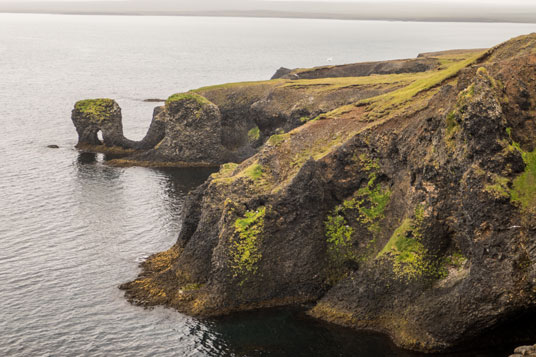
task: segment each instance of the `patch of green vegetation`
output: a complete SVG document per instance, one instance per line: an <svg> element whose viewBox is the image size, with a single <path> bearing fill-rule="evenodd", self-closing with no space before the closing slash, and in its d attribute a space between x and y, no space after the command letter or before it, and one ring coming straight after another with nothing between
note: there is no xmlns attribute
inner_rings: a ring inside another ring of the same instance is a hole
<svg viewBox="0 0 536 357"><path fill-rule="evenodd" d="M524 211L536 214L536 150L529 152L523 150L518 142L512 139L512 127L507 127L506 131L509 137L511 144L509 144L509 150L517 150L522 156L525 166L524 172L519 175L514 179L512 187L509 191L509 194L512 202L519 205Z"/></svg>
<svg viewBox="0 0 536 357"><path fill-rule="evenodd" d="M235 170L238 165L237 163L226 163L220 166L220 173L224 175L226 175L230 174Z"/></svg>
<svg viewBox="0 0 536 357"><path fill-rule="evenodd" d="M246 211L243 217L235 220L234 227L235 231L231 238L229 252L230 258L230 266L233 272L233 277L238 277L242 278L240 284L242 285L251 274L256 274L258 267L258 262L262 259L262 255L260 251L261 237L264 231L264 219L266 212L266 208L262 206L257 208L257 210L250 210Z"/></svg>
<svg viewBox="0 0 536 357"><path fill-rule="evenodd" d="M311 120L310 119L308 116L301 116L303 117L299 117L301 118L299 119L301 123L305 123Z"/></svg>
<svg viewBox="0 0 536 357"><path fill-rule="evenodd" d="M523 210L530 212L536 213L536 150L529 152L521 151L525 166L526 164L524 172L514 179L512 188L510 192L512 202L520 205Z"/></svg>
<svg viewBox="0 0 536 357"><path fill-rule="evenodd" d="M334 109L330 111L319 115L310 121L312 121L321 120L335 118L347 113L352 112L350 111L355 110L355 105L349 104L351 105L345 105Z"/></svg>
<svg viewBox="0 0 536 357"><path fill-rule="evenodd" d="M267 141L268 144L272 146L277 146L287 138L287 135L283 134L275 134L271 136L270 137Z"/></svg>
<svg viewBox="0 0 536 357"><path fill-rule="evenodd" d="M231 176L238 166L238 164L234 163L226 163L222 165L221 165L219 171L212 174L210 175L213 179L217 180Z"/></svg>
<svg viewBox="0 0 536 357"><path fill-rule="evenodd" d="M366 226L368 230L374 234L380 233L380 222L384 217L384 211L387 205L390 201L391 191L376 182L378 177L376 172L379 168L378 162L370 159L365 155L360 156L362 170L368 173L368 180L367 185L361 188L357 192L357 197L351 200L343 202L346 209L357 209L359 213L358 221L362 224Z"/></svg>
<svg viewBox="0 0 536 357"><path fill-rule="evenodd" d="M370 255L370 250L374 248L375 240L381 229L380 223L385 217L384 212L386 207L390 200L391 191L383 188L380 184L376 183L379 166L378 162L371 160L365 155L360 155L358 160L360 161L362 170L368 173L369 180L366 186L356 191L355 197L344 201L331 212L324 223L326 235L326 241L328 244L328 251L334 270L333 276L330 280L335 281L344 275L344 270L343 266L345 262L364 260ZM357 252L353 245L352 238L354 230L348 222L348 217L356 217L356 222L364 226L371 232L372 238L363 252Z"/></svg>
<svg viewBox="0 0 536 357"><path fill-rule="evenodd" d="M390 239L381 251L379 252L378 256L383 255L395 249L399 246L399 242L407 239L408 232L412 231L414 227L414 221L411 219L405 219L397 229L393 233Z"/></svg>
<svg viewBox="0 0 536 357"><path fill-rule="evenodd" d="M281 79L274 79L276 80L259 81L255 81L237 82L214 85L202 87L191 91L192 92L197 93L210 91L220 89L224 89L242 87L246 87L265 84L279 84L287 82L287 80Z"/></svg>
<svg viewBox="0 0 536 357"><path fill-rule="evenodd" d="M260 130L258 126L255 126L255 127L249 130L248 133L248 138L250 142L253 142L259 139L260 135Z"/></svg>
<svg viewBox="0 0 536 357"><path fill-rule="evenodd" d="M451 111L446 117L446 122L447 126L446 130L447 136L448 139L452 138L459 130L460 126L457 121L456 115L456 111Z"/></svg>
<svg viewBox="0 0 536 357"><path fill-rule="evenodd" d="M488 70L484 67L479 67L477 70L477 75L481 76L485 78L491 83L494 88L500 88L500 84L489 74Z"/></svg>
<svg viewBox="0 0 536 357"><path fill-rule="evenodd" d="M170 96L166 101L166 106L168 106L172 103L185 100L193 100L199 104L199 105L203 106L211 103L209 100L202 96L193 92L189 92L185 93L177 93Z"/></svg>
<svg viewBox="0 0 536 357"><path fill-rule="evenodd" d="M500 176L495 174L493 177L493 183L485 185L484 190L492 195L496 198L509 198L510 196L509 189L508 185L510 181L508 178Z"/></svg>
<svg viewBox="0 0 536 357"><path fill-rule="evenodd" d="M420 277L424 275L429 275L431 270L431 265L427 257L427 251L421 241L422 239L421 227L423 219L423 208L420 207L415 210L414 219L406 218L401 224L393 233L390 239L377 256L377 258L385 256L393 262L393 273L399 278L408 280L412 280Z"/></svg>
<svg viewBox="0 0 536 357"><path fill-rule="evenodd" d="M459 115L464 114L467 109L467 107L471 99L474 95L475 86L476 85L472 84L470 86L460 92L458 95L456 106L456 111L455 113Z"/></svg>
<svg viewBox="0 0 536 357"><path fill-rule="evenodd" d="M386 258L392 262L394 276L399 279L409 281L421 278L434 279L442 279L448 276L450 267L459 268L463 266L468 259L458 250L443 258L439 258L429 253L423 244L423 233L422 229L424 220L424 206L417 206L412 217L404 219L400 225L393 233L390 239L376 257L377 259Z"/></svg>
<svg viewBox="0 0 536 357"><path fill-rule="evenodd" d="M331 77L312 79L302 79L289 81L282 86L295 89L305 89L311 91L320 92L333 91L346 88L350 88L360 86L367 86L384 85L387 87L397 86L411 83L413 81L418 78L426 76L425 72L421 72L417 73L387 74L377 74L368 76L354 77Z"/></svg>
<svg viewBox="0 0 536 357"><path fill-rule="evenodd" d="M458 249L451 253L451 254L436 261L435 266L431 264L429 266L429 276L430 276L436 279L443 279L448 277L450 268L458 270L466 263L467 259Z"/></svg>
<svg viewBox="0 0 536 357"><path fill-rule="evenodd" d="M457 268L459 268L463 266L467 260L467 257L464 256L461 251L457 250L451 254L444 259L443 265L447 267L450 266Z"/></svg>
<svg viewBox="0 0 536 357"><path fill-rule="evenodd" d="M203 284L195 283L191 283L184 285L181 289L184 291L192 291L199 290L202 286L203 288Z"/></svg>
<svg viewBox="0 0 536 357"><path fill-rule="evenodd" d="M414 81L410 84L400 89L358 102L357 105L370 105L369 117L378 117L386 114L392 109L396 108L412 99L416 95L439 85L445 81L455 76L464 68L472 64L482 57L483 53L479 53L469 57L463 61L453 62L446 68L442 70L434 72L425 72L425 74Z"/></svg>
<svg viewBox="0 0 536 357"><path fill-rule="evenodd" d="M511 127L507 127L506 130L507 133L510 139L512 139L512 129Z"/></svg>
<svg viewBox="0 0 536 357"><path fill-rule="evenodd" d="M82 100L75 103L75 110L76 110L82 113L92 115L96 120L101 121L110 118L111 111L114 105L114 100L107 98L100 98L98 99L92 99Z"/></svg>
<svg viewBox="0 0 536 357"><path fill-rule="evenodd" d="M328 252L333 261L339 262L343 262L347 260L355 260L356 256L352 250L352 245L351 241L354 230L348 223L343 215L343 206L337 206L331 214L327 216L325 223L326 235L326 240L328 244Z"/></svg>
<svg viewBox="0 0 536 357"><path fill-rule="evenodd" d="M470 99L474 96L475 90L475 85L471 84L470 86L463 90L458 94L456 105L452 111L448 113L445 120L446 124L445 140L448 147L454 150L454 137L461 129L460 121L463 114L467 109Z"/></svg>
<svg viewBox="0 0 536 357"><path fill-rule="evenodd" d="M428 263L426 259L427 252L424 246L421 242L420 222L416 219L405 219L399 227L394 232L389 241L378 255L379 258L384 255L389 256L393 263L393 272L397 277L409 280L421 277L425 273L428 268Z"/></svg>
<svg viewBox="0 0 536 357"><path fill-rule="evenodd" d="M240 179L249 179L253 181L254 187L259 188L265 187L268 183L267 178L268 176L263 166L256 160L251 162L248 166L243 167L237 172L239 165L234 163L227 163L221 166L219 171L211 175L213 182L217 183L230 184Z"/></svg>
<svg viewBox="0 0 536 357"><path fill-rule="evenodd" d="M251 165L244 170L245 175L255 181L261 178L263 174L263 166L258 163L254 163L256 164Z"/></svg>

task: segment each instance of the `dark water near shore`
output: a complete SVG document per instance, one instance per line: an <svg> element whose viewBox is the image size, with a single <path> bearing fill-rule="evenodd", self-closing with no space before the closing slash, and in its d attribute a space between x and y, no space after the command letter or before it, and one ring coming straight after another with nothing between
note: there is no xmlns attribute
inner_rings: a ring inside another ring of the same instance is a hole
<svg viewBox="0 0 536 357"><path fill-rule="evenodd" d="M166 249L174 242L180 229L180 214L186 193L199 184L210 174L210 170L161 170L142 168L114 168L106 166L102 155L82 154L73 149L77 136L70 121L70 110L76 100L91 97L113 97L122 105L126 135L133 139L141 138L149 125L154 104L142 102L144 98L164 98L175 92L215 83L269 78L279 66L302 67L327 64L327 58L333 58L332 64L415 56L420 52L456 48L488 47L511 37L536 30L536 25L510 24L416 23L281 19L19 15L0 14L0 356L7 356L228 356L408 356L412 355L396 349L384 337L354 332L309 320L297 311L285 310L240 314L222 319L201 321L163 308L147 310L127 304L116 286L137 276L139 262L152 253ZM58 144L60 149L47 149L48 144Z"/></svg>

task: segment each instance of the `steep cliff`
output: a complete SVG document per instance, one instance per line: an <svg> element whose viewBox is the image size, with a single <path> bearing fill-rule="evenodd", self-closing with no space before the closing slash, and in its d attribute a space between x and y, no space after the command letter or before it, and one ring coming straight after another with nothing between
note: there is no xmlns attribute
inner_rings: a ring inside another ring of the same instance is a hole
<svg viewBox="0 0 536 357"><path fill-rule="evenodd" d="M227 163L189 196L183 213L183 227L176 244L166 252L158 253L143 263L139 278L122 286L131 302L147 305L168 305L190 314L208 316L248 309L308 302L313 304L310 315L347 326L385 332L404 348L425 351L441 351L489 336L486 343L511 341L506 331L536 335L533 323L536 301L536 35L522 36L480 53L452 53L441 58L439 69L411 74L392 74L344 79L278 80L234 88L230 85L197 91L219 108L222 130L249 131L254 122L260 131L257 153L239 164ZM296 107L317 118L298 125ZM322 99L334 96L338 108L321 107ZM241 110L255 115L236 124L232 121ZM309 107L304 91L315 92L315 99Z"/></svg>

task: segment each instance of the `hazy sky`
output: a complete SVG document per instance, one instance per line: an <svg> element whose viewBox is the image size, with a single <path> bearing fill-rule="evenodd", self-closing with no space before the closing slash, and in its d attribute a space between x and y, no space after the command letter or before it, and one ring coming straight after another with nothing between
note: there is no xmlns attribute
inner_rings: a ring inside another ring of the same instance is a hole
<svg viewBox="0 0 536 357"><path fill-rule="evenodd" d="M22 12L80 14L173 15L234 16L325 18L355 20L355 19L417 21L451 21L536 23L536 0L0 0L0 12Z"/></svg>
<svg viewBox="0 0 536 357"><path fill-rule="evenodd" d="M536 0L371 0L301 0L252 0L255 1L275 1L284 2L305 1L312 2L310 1L321 2L351 2L355 3L364 2L372 2L376 3L385 2L409 2L440 3L454 3L452 2L461 3L489 3L506 5L519 4L534 4ZM111 2L124 1L128 0L25 0L23 1L38 2L63 1L67 2L88 1ZM212 0L212 2L221 4L226 2L226 0ZM153 0L137 0L135 1L151 3ZM0 0L0 2L13 2L13 0ZM210 0L206 0L203 2L211 2Z"/></svg>
<svg viewBox="0 0 536 357"><path fill-rule="evenodd" d="M535 0L372 0L374 1L368 0L259 0L262 1L306 1L335 2L357 2L355 3L364 2L372 2L376 3L381 2L408 2L441 3L451 3L455 2L462 3L491 3L508 5L517 3L520 4L534 4Z"/></svg>

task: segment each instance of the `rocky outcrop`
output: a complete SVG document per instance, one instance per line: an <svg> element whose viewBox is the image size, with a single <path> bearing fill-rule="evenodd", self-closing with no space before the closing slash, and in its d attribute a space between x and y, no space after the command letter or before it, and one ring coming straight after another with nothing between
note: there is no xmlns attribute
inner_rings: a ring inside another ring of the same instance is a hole
<svg viewBox="0 0 536 357"><path fill-rule="evenodd" d="M533 346L522 346L518 347L514 350L514 354L513 354L508 357L520 357L524 356L531 357L536 357L536 345L531 345Z"/></svg>
<svg viewBox="0 0 536 357"><path fill-rule="evenodd" d="M161 163L183 163L187 166L211 166L238 159L233 153L222 145L222 126L221 115L218 107L200 95L194 94L177 94L168 98L164 108L155 109L155 115L148 134L151 144L147 145L147 150L129 157L127 160L150 163L154 165Z"/></svg>
<svg viewBox="0 0 536 357"><path fill-rule="evenodd" d="M110 146L122 146L126 144L123 134L121 110L114 100L104 99L87 100L83 100L76 103L72 115L72 119L78 134L78 142L77 147L105 145ZM98 131L101 131L103 140L101 141L98 136Z"/></svg>
<svg viewBox="0 0 536 357"><path fill-rule="evenodd" d="M292 70L284 67L280 67L274 74L271 78L273 81L273 79L277 79L281 78L286 75L293 71Z"/></svg>
<svg viewBox="0 0 536 357"><path fill-rule="evenodd" d="M125 138L123 133L121 109L114 100L106 98L99 99L90 99L77 102L72 112L72 120L78 134L78 142L76 147L82 150L90 151L120 153L130 153L136 150L141 150L150 148L157 144L163 136L164 128L160 121L154 119L145 138L139 142L132 141ZM102 135L102 142L98 135L99 131Z"/></svg>
<svg viewBox="0 0 536 357"><path fill-rule="evenodd" d="M96 99L77 102L72 113L72 119L79 135L78 149L87 151L129 154L123 158L110 161L113 165L171 166L216 166L228 162L240 162L254 155L270 136L287 132L317 117L337 108L398 89L412 79L403 77L387 77L377 81L364 78L323 78L311 81L282 79L257 82L235 83L202 88L186 93L178 93L168 98L164 106L155 108L152 122L144 139L138 142L126 139L123 135L121 110L115 101L108 99ZM102 143L98 136L99 130L103 136ZM419 69L426 72L429 68L424 66ZM386 66L392 66L390 61Z"/></svg>
<svg viewBox="0 0 536 357"><path fill-rule="evenodd" d="M312 79L325 78L348 77L354 77L369 76L375 74L390 74L411 73L424 72L438 68L440 64L436 58L431 57L429 58L424 58L384 61L369 62L341 65L316 67L309 69L296 69L292 70L282 67L273 75L272 79L280 78L291 79ZM441 51L435 54L441 56Z"/></svg>
<svg viewBox="0 0 536 357"><path fill-rule="evenodd" d="M387 333L399 347L430 352L460 348L466 344L519 342L536 336L536 105L536 34L517 38L482 53L465 54L462 58L449 58L439 70L411 75L382 75L352 79L357 87L380 91L375 95L364 96L354 105L344 105L290 130L267 137L255 155L238 164L228 163L188 196L183 215L183 225L177 242L170 250L151 256L143 265L139 278L122 286L129 301L145 305L167 305L193 315L208 316L255 308L308 302L313 305L310 315L342 325ZM270 113L270 106L287 107L283 96L277 98L277 90L257 83L239 96L232 89L201 89L202 94L220 109L222 123L232 117L228 96L262 113ZM328 83L344 94L339 78L335 81L304 80L280 83L282 92L288 87L309 92L313 84ZM271 123L256 119L255 124L267 131ZM238 127L245 132L250 124L245 121Z"/></svg>

